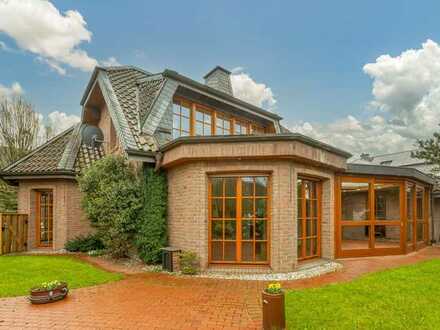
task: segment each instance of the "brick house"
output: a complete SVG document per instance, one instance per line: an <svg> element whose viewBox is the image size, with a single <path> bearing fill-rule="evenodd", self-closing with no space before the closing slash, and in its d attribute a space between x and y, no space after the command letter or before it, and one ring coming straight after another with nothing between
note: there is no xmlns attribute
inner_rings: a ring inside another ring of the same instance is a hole
<svg viewBox="0 0 440 330"><path fill-rule="evenodd" d="M80 194L75 177L89 164L107 154L118 153L139 166L154 166L165 170L168 178L168 223L169 245L176 248L194 251L200 256L203 268L235 265L271 269L278 272L290 271L307 259L396 254L404 254L424 246L431 241L430 209L433 178L416 169L385 166L376 164L351 164L346 161L352 156L344 151L300 134L290 132L282 126L280 116L235 98L232 91L229 71L217 66L204 77L206 83L201 83L168 69L155 75L132 66L95 68L81 101L82 110L81 123L57 136L2 171L0 176L9 183L18 186L19 211L30 215L29 248L62 249L66 241L92 230L80 207Z"/></svg>

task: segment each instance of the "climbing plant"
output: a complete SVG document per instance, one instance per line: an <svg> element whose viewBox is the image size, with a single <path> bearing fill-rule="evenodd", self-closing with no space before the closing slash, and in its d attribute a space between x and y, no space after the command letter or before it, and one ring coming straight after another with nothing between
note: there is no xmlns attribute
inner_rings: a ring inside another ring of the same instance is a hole
<svg viewBox="0 0 440 330"><path fill-rule="evenodd" d="M166 221L167 203L167 185L165 172L156 172L150 167L146 167L143 172L143 182L142 186L143 194L143 206L139 214L139 218L136 236L136 245L138 249L138 253L142 260L148 263L156 263L160 261L161 255L161 248L165 246L167 242L167 225Z"/></svg>

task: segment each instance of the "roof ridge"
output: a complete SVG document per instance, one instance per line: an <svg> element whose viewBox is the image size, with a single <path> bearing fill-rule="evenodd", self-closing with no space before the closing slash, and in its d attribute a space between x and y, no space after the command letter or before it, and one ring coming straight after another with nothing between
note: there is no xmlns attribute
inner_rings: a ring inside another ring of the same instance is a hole
<svg viewBox="0 0 440 330"><path fill-rule="evenodd" d="M5 172L16 166L29 158L36 153L42 150L51 144L55 142L69 133L74 129L75 125L74 125L55 136L36 148L29 152L28 154L17 160L3 169L2 168L1 172Z"/></svg>
<svg viewBox="0 0 440 330"><path fill-rule="evenodd" d="M370 156L374 158L378 157L382 157L384 156L400 154L414 151L415 150L417 149L410 149L408 150L407 150L396 152L382 154L374 155Z"/></svg>
<svg viewBox="0 0 440 330"><path fill-rule="evenodd" d="M119 66L97 66L97 68L108 71L125 70L135 70L145 74L149 76L154 74L150 72L138 67L131 65L121 65Z"/></svg>

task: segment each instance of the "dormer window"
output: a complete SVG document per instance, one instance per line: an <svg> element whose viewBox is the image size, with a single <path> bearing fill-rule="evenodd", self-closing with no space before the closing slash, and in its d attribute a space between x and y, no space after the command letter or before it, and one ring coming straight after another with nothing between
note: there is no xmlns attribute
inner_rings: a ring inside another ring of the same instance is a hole
<svg viewBox="0 0 440 330"><path fill-rule="evenodd" d="M180 137L191 136L230 135L264 134L267 128L253 122L249 121L239 117L226 115L224 112L215 110L202 105L191 102L179 97L175 97L173 104L173 138L175 139Z"/></svg>

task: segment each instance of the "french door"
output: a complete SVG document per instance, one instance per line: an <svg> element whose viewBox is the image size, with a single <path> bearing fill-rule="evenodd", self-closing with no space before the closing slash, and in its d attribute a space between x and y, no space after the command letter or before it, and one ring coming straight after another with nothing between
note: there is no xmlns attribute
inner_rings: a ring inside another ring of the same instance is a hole
<svg viewBox="0 0 440 330"><path fill-rule="evenodd" d="M52 246L53 242L53 195L52 191L37 191L36 196L36 233L37 245L41 247L48 247Z"/></svg>
<svg viewBox="0 0 440 330"><path fill-rule="evenodd" d="M269 188L269 177L261 175L233 176L209 177L209 261L213 263L238 263L265 264L269 262L270 197Z"/></svg>
<svg viewBox="0 0 440 330"><path fill-rule="evenodd" d="M305 178L299 178L297 181L297 256L298 260L304 260L319 257L321 252L320 240L321 224L321 182L312 180Z"/></svg>

